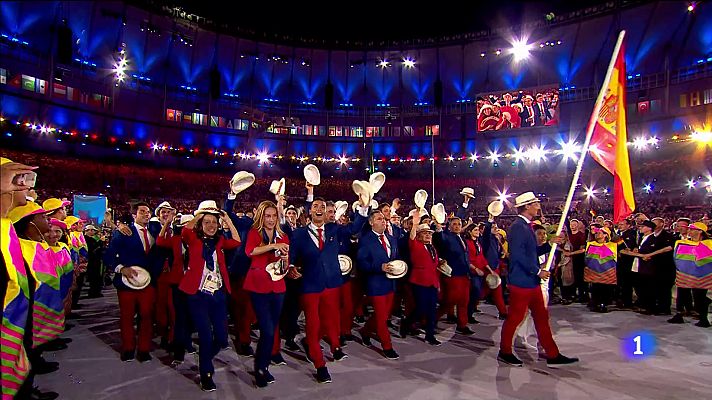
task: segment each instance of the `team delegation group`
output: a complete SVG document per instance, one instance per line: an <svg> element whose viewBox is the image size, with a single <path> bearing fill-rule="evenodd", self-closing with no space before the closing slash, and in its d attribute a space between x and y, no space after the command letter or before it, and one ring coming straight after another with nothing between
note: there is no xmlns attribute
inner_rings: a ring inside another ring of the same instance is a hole
<svg viewBox="0 0 712 400"><path fill-rule="evenodd" d="M307 193L304 218L299 218L298 209L285 203L284 180L274 181L270 189L276 200L260 202L250 217L232 211L238 194L254 184L254 175L241 171L233 177L223 209L212 200L203 201L192 214L179 215L167 200L153 210L144 202L131 204L131 217L120 218L102 261L111 272L120 303L121 361L149 362L157 307L170 309L159 333L177 365L190 353L196 352L191 335L197 331L200 386L205 391L215 390L213 357L228 346L228 306L231 310L235 327L235 350L242 356L254 356L254 383L261 388L275 381L269 366L285 364L280 348L302 351L314 366L318 383L332 382L320 341L324 338L334 363L346 359L345 344L358 338L366 347L378 340L383 357L393 360L400 358L390 339L391 316L402 315L398 332L403 337L425 333L424 342L434 346L442 345L435 335L437 321L445 315L456 323L456 334L470 335L478 300L490 295L503 321L498 361L518 367L523 364L513 353L514 336L529 312L548 366L553 368L578 362L560 353L551 331L547 307L548 291L541 284L550 278L541 246L550 243L565 244L565 235L539 238L541 205L532 191L515 197L514 206L518 215L505 234L494 223L502 204L489 205L490 219L482 224L467 223L468 204L475 194L472 188L462 189L463 203L449 218L440 203L425 211L426 193L420 190L415 197L416 206L399 225L390 221L399 212L399 202L378 205L373 198L385 181L383 174L373 174L369 182L355 181L353 187L358 199L352 206L342 200L335 203L313 196L320 179L317 171L305 171ZM63 344L64 318L71 308L74 271L88 254L80 221L65 214L68 203L54 198L36 203L28 194L37 195L15 176L30 173L33 168L3 158L2 227L3 282L2 369L3 399L24 392L41 395L32 385L32 370L53 368L41 356L41 352ZM600 227L586 248L586 278L599 298L616 282L616 250L611 248L611 229ZM256 350L251 347L251 326L256 322L260 333ZM503 297L501 276L507 268L508 308ZM300 346L296 342L303 311L305 334ZM89 224L83 230L88 237L96 234L97 229ZM372 307L371 316L363 322L366 303ZM653 224L648 221L640 226L643 235ZM354 333L354 320L365 324ZM564 246L565 256L574 256L569 247Z"/></svg>

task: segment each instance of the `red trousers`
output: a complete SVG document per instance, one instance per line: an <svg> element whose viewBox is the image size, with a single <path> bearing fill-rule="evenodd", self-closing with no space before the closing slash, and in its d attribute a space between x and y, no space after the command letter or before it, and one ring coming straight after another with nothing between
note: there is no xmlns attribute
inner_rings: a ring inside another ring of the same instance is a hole
<svg viewBox="0 0 712 400"><path fill-rule="evenodd" d="M450 312L456 305L457 309L457 327L462 328L466 327L468 323L468 308L470 285L469 277L463 276L458 276L456 277L447 277L442 281L443 285L443 302L440 307L437 314L436 321L440 319L445 313Z"/></svg>
<svg viewBox="0 0 712 400"><path fill-rule="evenodd" d="M309 356L317 369L326 365L321 348L319 343L322 336L326 336L331 349L332 353L339 347L339 323L340 319L339 306L340 302L339 293L339 288L326 289L319 293L304 293L301 298L302 306L305 316L305 321L306 341L309 352Z"/></svg>
<svg viewBox="0 0 712 400"><path fill-rule="evenodd" d="M151 344L153 325L153 315L156 292L155 287L149 286L140 290L118 290L118 296L120 312L120 329L122 341L121 348L123 352L136 350L136 330L134 327L135 316L138 311L140 318L138 324L138 352L149 352Z"/></svg>
<svg viewBox="0 0 712 400"><path fill-rule="evenodd" d="M172 343L174 338L175 318L175 311L173 303L173 295L171 286L167 281L159 279L157 283L157 294L155 314L156 327L159 335Z"/></svg>
<svg viewBox="0 0 712 400"><path fill-rule="evenodd" d="M541 287L529 288L525 288L509 285L510 294L508 315L502 327L500 349L502 353L508 354L512 354L513 350L513 346L514 336L519 326L525 318L527 310L530 309L539 341L544 349L548 358L553 358L559 355L559 350L553 338L549 322L549 315L546 306Z"/></svg>
<svg viewBox="0 0 712 400"><path fill-rule="evenodd" d="M364 291L364 284L362 280L358 276L351 279L351 287L352 295L354 310L354 315L362 317L364 316L364 307L366 299Z"/></svg>
<svg viewBox="0 0 712 400"><path fill-rule="evenodd" d="M501 283L496 289L490 289L487 284L485 279L483 279L482 295L481 295L480 299L486 298L491 292L492 298L497 309L500 314L506 314L507 312L506 306L504 302L503 295L502 287ZM496 273L499 273L498 270L495 270ZM488 274L483 277L486 278Z"/></svg>
<svg viewBox="0 0 712 400"><path fill-rule="evenodd" d="M415 308L415 300L411 288L410 283L404 279L398 281L396 285L396 291L394 295L392 315L397 315L398 311L402 311L402 315L410 315ZM404 309L400 309L403 305Z"/></svg>
<svg viewBox="0 0 712 400"><path fill-rule="evenodd" d="M388 294L379 296L369 296L369 300L374 308L374 315L371 316L364 327L364 331L368 334L376 333L381 343L383 351L392 349L391 339L387 324L391 314L394 298L394 293L392 292Z"/></svg>
<svg viewBox="0 0 712 400"><path fill-rule="evenodd" d="M231 297L230 306L234 321L235 326L235 330L234 334L239 345L246 345L251 343L251 325L257 321L252 305L249 293L243 289L244 277L231 278ZM277 339L280 336L276 335Z"/></svg>
<svg viewBox="0 0 712 400"><path fill-rule="evenodd" d="M352 285L352 281L347 281L339 288L340 300L340 335L352 335L351 331L353 323L354 313L354 307Z"/></svg>

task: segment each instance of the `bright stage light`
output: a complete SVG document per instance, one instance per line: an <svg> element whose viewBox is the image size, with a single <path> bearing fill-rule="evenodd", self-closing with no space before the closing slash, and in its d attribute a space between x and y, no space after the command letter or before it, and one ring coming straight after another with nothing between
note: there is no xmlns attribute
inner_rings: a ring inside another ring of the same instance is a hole
<svg viewBox="0 0 712 400"><path fill-rule="evenodd" d="M647 194L651 193L652 189L652 185L650 184L646 184L643 189Z"/></svg>
<svg viewBox="0 0 712 400"><path fill-rule="evenodd" d="M474 153L469 157L470 161L474 162L478 160L479 156L476 154Z"/></svg>
<svg viewBox="0 0 712 400"><path fill-rule="evenodd" d="M512 196L507 193L507 189L505 188L504 190L500 192L501 191L497 190L497 195L498 193L497 200L498 200L502 202L507 202L508 198Z"/></svg>
<svg viewBox="0 0 712 400"><path fill-rule="evenodd" d="M694 179L691 179L686 182L686 187L687 185L688 189L694 189L697 183Z"/></svg>
<svg viewBox="0 0 712 400"><path fill-rule="evenodd" d="M589 187L585 187L584 185L585 194L587 198L590 198L595 197L596 190L595 190L593 186Z"/></svg>
<svg viewBox="0 0 712 400"><path fill-rule="evenodd" d="M569 159L576 161L577 157L576 153L580 152L580 148L576 142L568 142L564 143L561 143L561 149L559 152L559 154L563 155L565 161Z"/></svg>
<svg viewBox="0 0 712 400"><path fill-rule="evenodd" d="M383 59L379 61L377 65L379 66L377 67L385 68L389 66L390 65L388 61L385 59Z"/></svg>
<svg viewBox="0 0 712 400"><path fill-rule="evenodd" d="M269 160L269 155L263 152L259 152L261 153L258 153L256 158L258 159L259 163L267 163Z"/></svg>
<svg viewBox="0 0 712 400"><path fill-rule="evenodd" d="M415 64L415 61L409 57L405 57L407 58L404 58L403 63L404 67L409 68L413 68Z"/></svg>
<svg viewBox="0 0 712 400"><path fill-rule="evenodd" d="M339 157L339 163L342 165L346 164L348 160L348 158L342 155L342 156Z"/></svg>
<svg viewBox="0 0 712 400"><path fill-rule="evenodd" d="M529 57L531 45L526 43L526 39L524 40L518 40L514 42L510 51L514 56L514 61L517 62L525 60Z"/></svg>
<svg viewBox="0 0 712 400"><path fill-rule="evenodd" d="M519 149L515 149L514 153L512 155L516 162L518 162L526 158L525 152L522 149L518 148Z"/></svg>
<svg viewBox="0 0 712 400"><path fill-rule="evenodd" d="M487 158L494 162L498 162L500 157L496 150L492 152L491 151Z"/></svg>
<svg viewBox="0 0 712 400"><path fill-rule="evenodd" d="M644 148L648 143L648 141L642 137L636 137L633 142L633 146L638 150L640 150Z"/></svg>
<svg viewBox="0 0 712 400"><path fill-rule="evenodd" d="M543 147L534 146L526 152L527 158L532 161L540 162L546 159L546 152Z"/></svg>
<svg viewBox="0 0 712 400"><path fill-rule="evenodd" d="M712 132L710 131L696 131L692 133L691 138L693 140L702 143L712 143Z"/></svg>

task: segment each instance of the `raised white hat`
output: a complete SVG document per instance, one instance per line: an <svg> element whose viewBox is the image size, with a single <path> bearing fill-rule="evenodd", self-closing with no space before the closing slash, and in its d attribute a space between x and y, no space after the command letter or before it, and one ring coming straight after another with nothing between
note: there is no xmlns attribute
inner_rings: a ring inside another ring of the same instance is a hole
<svg viewBox="0 0 712 400"><path fill-rule="evenodd" d="M254 184L255 180L255 176L251 173L246 171L239 171L234 175L230 181L230 186L232 193L237 194L245 190Z"/></svg>
<svg viewBox="0 0 712 400"><path fill-rule="evenodd" d="M303 173L306 181L310 184L317 187L320 183L320 171L316 166L312 164L308 164L304 169Z"/></svg>

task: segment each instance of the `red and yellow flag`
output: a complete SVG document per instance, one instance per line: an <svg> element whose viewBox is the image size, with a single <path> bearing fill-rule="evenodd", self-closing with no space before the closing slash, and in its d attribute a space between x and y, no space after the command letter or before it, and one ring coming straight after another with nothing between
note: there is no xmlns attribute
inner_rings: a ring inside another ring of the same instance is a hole
<svg viewBox="0 0 712 400"><path fill-rule="evenodd" d="M613 55L612 67L609 79L602 87L597 106L594 110L598 109L598 115L593 114L590 123L594 125L589 150L594 159L614 176L614 222L618 222L631 215L635 207L627 145L626 110L626 74L624 54L624 47L622 39L624 32L622 32L616 51Z"/></svg>

